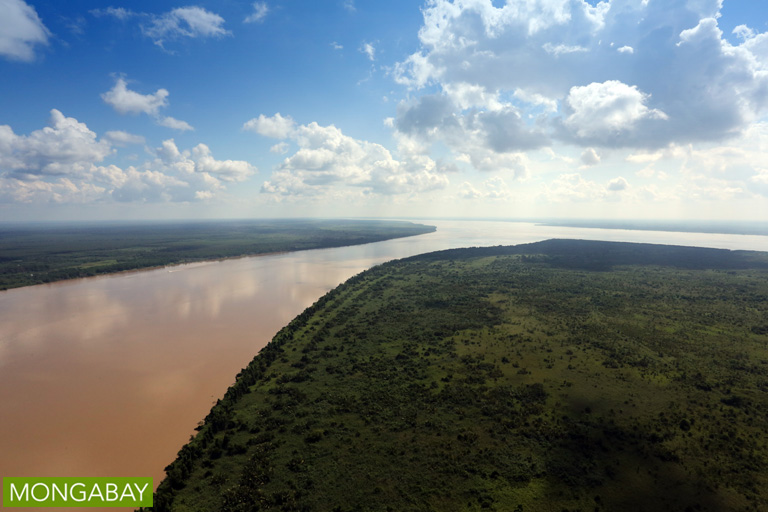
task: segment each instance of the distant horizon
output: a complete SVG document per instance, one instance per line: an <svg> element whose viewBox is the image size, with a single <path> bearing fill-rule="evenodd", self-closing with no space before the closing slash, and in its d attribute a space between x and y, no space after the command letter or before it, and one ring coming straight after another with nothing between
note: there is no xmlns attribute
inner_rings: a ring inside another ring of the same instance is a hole
<svg viewBox="0 0 768 512"><path fill-rule="evenodd" d="M421 0L307 2L300 0L130 2L3 0L0 41L0 221L325 217L537 218L761 221L768 214L768 3L739 0L705 0L669 3L643 0Z"/></svg>

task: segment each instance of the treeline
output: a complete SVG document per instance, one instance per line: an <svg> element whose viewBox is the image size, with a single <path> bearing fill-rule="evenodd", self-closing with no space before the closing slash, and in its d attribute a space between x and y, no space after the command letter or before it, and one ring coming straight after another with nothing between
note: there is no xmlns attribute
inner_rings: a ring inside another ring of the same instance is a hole
<svg viewBox="0 0 768 512"><path fill-rule="evenodd" d="M223 221L131 224L93 224L17 226L0 227L0 290L16 287L145 268L250 255L362 244L431 232L435 227L402 222L342 220L298 220Z"/></svg>
<svg viewBox="0 0 768 512"><path fill-rule="evenodd" d="M603 271L626 265L647 265L666 266L687 269L708 269L729 270L755 268L768 268L768 264L763 253L755 251L734 250L669 245L561 239L553 239L540 242L511 246L477 247L441 251L415 256L411 259L437 260L447 258L459 258L510 255L516 254L529 255L528 261L540 261L552 266L564 268Z"/></svg>

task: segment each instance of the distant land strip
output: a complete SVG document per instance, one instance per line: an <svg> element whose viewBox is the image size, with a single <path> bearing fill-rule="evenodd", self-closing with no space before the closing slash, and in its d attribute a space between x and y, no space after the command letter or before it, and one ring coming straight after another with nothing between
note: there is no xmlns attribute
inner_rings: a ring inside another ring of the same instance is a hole
<svg viewBox="0 0 768 512"><path fill-rule="evenodd" d="M402 221L354 220L275 219L267 220L189 221L184 222L36 224L0 225L0 290L77 278L202 261L272 253L357 245L433 232L436 227Z"/></svg>
<svg viewBox="0 0 768 512"><path fill-rule="evenodd" d="M646 231L684 232L716 234L768 236L768 222L744 221L657 221L635 220L572 220L552 220L530 221L542 226L605 229L612 229Z"/></svg>
<svg viewBox="0 0 768 512"><path fill-rule="evenodd" d="M407 219L421 222L440 221L461 221L523 223L532 224L538 226L625 230L699 233L712 234L745 235L768 236L768 221L710 220L657 220L635 219L571 219L542 217L534 218L468 217L408 217Z"/></svg>

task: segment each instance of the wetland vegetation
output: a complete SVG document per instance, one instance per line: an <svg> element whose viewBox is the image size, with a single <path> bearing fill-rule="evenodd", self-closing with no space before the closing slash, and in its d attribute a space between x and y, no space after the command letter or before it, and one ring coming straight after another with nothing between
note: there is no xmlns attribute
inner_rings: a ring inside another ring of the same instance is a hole
<svg viewBox="0 0 768 512"><path fill-rule="evenodd" d="M686 511L765 510L768 506L768 257L765 253L620 243L555 240L526 245L441 251L384 264L360 274L329 293L282 329L238 376L167 470L154 498L156 511L408 511L412 510L581 511Z"/></svg>
<svg viewBox="0 0 768 512"><path fill-rule="evenodd" d="M168 223L99 223L60 225L0 225L0 290L81 277L169 265L269 253L355 245L432 232L435 227L398 221L360 220L291 220L204 221Z"/></svg>

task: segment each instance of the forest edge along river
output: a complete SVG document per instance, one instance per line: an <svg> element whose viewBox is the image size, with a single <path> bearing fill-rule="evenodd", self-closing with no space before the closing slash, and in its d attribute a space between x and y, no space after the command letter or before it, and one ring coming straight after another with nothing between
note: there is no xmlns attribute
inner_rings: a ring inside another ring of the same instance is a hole
<svg viewBox="0 0 768 512"><path fill-rule="evenodd" d="M555 238L571 238L641 242L768 251L768 236L730 235L538 226L530 223L478 221L427 221L423 222L438 226L434 233L364 245L261 256L98 277L11 290L0 293L0 403L4 403L0 428L0 476L151 476L156 486L164 476L164 469L238 373L280 328L333 287L363 270L386 261L437 250L472 246L509 245Z"/></svg>

